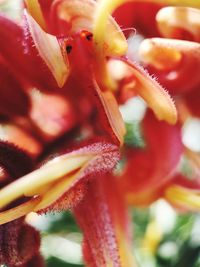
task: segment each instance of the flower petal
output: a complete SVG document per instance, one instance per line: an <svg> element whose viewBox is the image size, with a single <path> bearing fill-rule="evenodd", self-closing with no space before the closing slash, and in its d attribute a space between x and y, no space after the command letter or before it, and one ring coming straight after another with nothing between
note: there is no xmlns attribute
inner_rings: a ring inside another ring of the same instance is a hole
<svg viewBox="0 0 200 267"><path fill-rule="evenodd" d="M15 220L24 216L34 210L35 206L41 201L40 197L36 197L18 206L7 210L2 212L0 212L0 225L2 225L14 220Z"/></svg>
<svg viewBox="0 0 200 267"><path fill-rule="evenodd" d="M9 179L8 181L5 181L7 185L7 183L16 179L29 172L30 172L33 167L33 163L30 157L24 151L20 149L14 144L1 140L0 143L0 165L3 169L7 175Z"/></svg>
<svg viewBox="0 0 200 267"><path fill-rule="evenodd" d="M44 63L40 56L38 58L38 53L33 45L32 41L29 37L30 33L26 30L27 26L26 22L23 29L18 25L6 17L0 16L0 40L1 38L0 47L0 53L2 58L11 71L15 74L17 78L21 81L25 88L32 86L45 90L54 90L57 88L56 83L52 75L47 67Z"/></svg>
<svg viewBox="0 0 200 267"><path fill-rule="evenodd" d="M119 159L118 147L109 143L103 141L91 144L54 159L41 167L41 168L30 173L17 180L0 190L0 208L2 208L19 198L25 196L40 196L40 202L31 209L35 211L41 210L45 211L53 208L52 204L60 198L62 199L63 194L67 192L83 178L88 178L95 175L95 176L112 170ZM16 212L24 215L25 211L30 212L30 207L32 203L20 207L16 207ZM8 214L9 218L12 219L12 210L4 212L2 216ZM55 207L58 208L57 202ZM63 207L63 203L61 203L61 207Z"/></svg>
<svg viewBox="0 0 200 267"><path fill-rule="evenodd" d="M63 87L66 81L69 74L69 68L67 60L67 55L65 60L63 56L59 44L59 43L56 37L47 33L44 31L42 29L36 21L26 12L25 13L25 14L29 27L30 32L32 36L34 43L41 57L45 62L56 80L59 87Z"/></svg>
<svg viewBox="0 0 200 267"><path fill-rule="evenodd" d="M42 136L46 141L50 141L54 140L63 134L66 133L74 127L78 120L75 117L75 112L71 103L67 98L62 96L58 94L50 94L44 93L34 89L34 90L30 91L31 104L30 117L35 124L39 129Z"/></svg>
<svg viewBox="0 0 200 267"><path fill-rule="evenodd" d="M53 182L73 171L78 169L92 157L88 155L80 156L69 158L67 154L67 156L62 156L49 162L41 167L41 168L30 173L26 175L12 183L0 190L0 208L2 208L10 203L16 199L25 195L30 196L32 191L36 192L36 190L41 190L41 187L48 184L48 183Z"/></svg>
<svg viewBox="0 0 200 267"><path fill-rule="evenodd" d="M200 91L198 86L197 88L186 94L185 99L184 99L186 104L193 116L200 117Z"/></svg>
<svg viewBox="0 0 200 267"><path fill-rule="evenodd" d="M171 185L173 186L169 186L165 191L165 197L167 200L168 201L179 208L186 210L194 211L195 212L199 212L200 210L200 190L193 189L189 189L178 185Z"/></svg>
<svg viewBox="0 0 200 267"><path fill-rule="evenodd" d="M129 37L129 35L134 33L137 28L137 32L141 33L146 37L152 37L159 36L159 33L156 24L155 18L158 11L163 5L155 3L154 4L154 1L147 2L149 1L125 1L128 2L124 4L119 7L114 11L113 16L117 22L120 26L126 37Z"/></svg>
<svg viewBox="0 0 200 267"><path fill-rule="evenodd" d="M121 179L119 179L120 187L126 193L127 201L131 204L144 204L145 197L147 202L157 198L160 193L155 191L170 181L175 170L180 160L183 150L183 146L181 142L181 134L179 126L171 126L164 122L158 122L152 113L148 111L142 123L144 137L147 144L146 148L142 150L137 150L129 148L126 152L127 158L127 162L121 176Z"/></svg>
<svg viewBox="0 0 200 267"><path fill-rule="evenodd" d="M140 54L142 62L147 65L150 72L155 74L158 78L160 83L173 93L185 92L193 89L200 84L200 77L198 71L194 71L200 66L200 52L199 54L200 46L198 43L186 41L169 39L159 38L154 38L150 39L147 39L143 41L140 47Z"/></svg>
<svg viewBox="0 0 200 267"><path fill-rule="evenodd" d="M166 7L162 9L157 13L156 19L159 30L161 33L163 37L167 38L180 39L199 42L200 40L200 10L198 9L186 7Z"/></svg>
<svg viewBox="0 0 200 267"><path fill-rule="evenodd" d="M30 14L34 19L40 26L44 31L46 28L46 23L44 18L42 12L40 5L39 0L25 0L26 6Z"/></svg>
<svg viewBox="0 0 200 267"><path fill-rule="evenodd" d="M183 1L175 0L151 0L154 2L163 4L168 5L186 6L200 8L200 1L198 0L181 0Z"/></svg>
<svg viewBox="0 0 200 267"><path fill-rule="evenodd" d="M0 227L0 263L5 264L8 266L21 266L25 264L32 259L34 255L38 253L40 244L40 237L38 232L33 228L31 226L24 223L24 219L22 218L6 224Z"/></svg>
<svg viewBox="0 0 200 267"><path fill-rule="evenodd" d="M145 100L149 106L154 112L156 116L159 120L164 120L171 124L175 124L177 119L177 112L173 101L165 89L153 78L139 65L126 59L122 58L123 59L119 59L127 65L127 76L123 77L127 79L127 85Z"/></svg>
<svg viewBox="0 0 200 267"><path fill-rule="evenodd" d="M75 209L75 215L84 233L85 243L84 250L84 254L87 266L116 266L133 267L135 264L131 251L131 232L129 228L129 221L123 200L120 195L114 177L107 176L96 179L90 182L87 193L82 201Z"/></svg>
<svg viewBox="0 0 200 267"><path fill-rule="evenodd" d="M53 2L51 9L51 18L56 22L59 20L66 22L68 26L65 30L65 35L69 35L69 33L75 33L84 30L91 32L93 31L92 27L94 19L96 18L95 10L99 8L99 4L92 0L85 0L84 2L80 0L59 0ZM106 55L115 55L120 53L120 50L124 52L127 48L127 44L124 36L119 27L112 17L106 16L106 20L105 22L107 27L104 33L104 37L101 41L101 43L105 43L104 47L104 51ZM106 14L108 12L103 12ZM59 28L59 25L56 26Z"/></svg>
<svg viewBox="0 0 200 267"><path fill-rule="evenodd" d="M40 203L34 209L34 211L46 212L50 210L59 210L59 205L62 210L65 203L65 198L68 194L70 189L73 190L73 187L76 191L76 186L80 181L85 182L90 178L97 177L98 175L102 175L112 170L119 159L118 147L114 145L104 142L98 142L100 143L95 143L82 148L76 153L91 153L91 158L86 163L82 165L81 169L76 172L70 176L62 178L55 184L53 184L51 188L49 188L45 194L42 194L42 199ZM65 204L72 206L76 205L76 203L67 203ZM80 200L79 196L77 200Z"/></svg>
<svg viewBox="0 0 200 267"><path fill-rule="evenodd" d="M104 50L104 44L107 31L109 34L109 28L107 28L107 24L109 20L109 14L113 14L111 13L120 5L125 2L127 1L123 0L110 0L112 1L100 0L98 4L96 10L96 12L94 22L93 30L95 45L97 52L101 54ZM109 37L109 43L108 41L110 51L112 51L112 55L123 55L126 53L127 47L127 43L125 38L119 28L119 33L116 34L112 32L110 32Z"/></svg>
<svg viewBox="0 0 200 267"><path fill-rule="evenodd" d="M40 142L27 131L22 129L20 127L10 123L1 123L0 126L0 139L7 142L15 144L16 146L25 151L31 156L34 157L38 156L41 152L42 150L42 146Z"/></svg>
<svg viewBox="0 0 200 267"><path fill-rule="evenodd" d="M98 111L103 115L104 111L106 116L106 117L113 133L115 137L115 141L117 137L117 142L118 142L122 145L124 140L124 136L126 132L125 125L123 121L121 113L120 113L118 105L115 98L112 93L113 92L108 91L102 92L96 83L95 88L95 89L98 95L100 101L100 105L102 105L101 110L103 111ZM108 128L109 127L104 127L108 129L108 133L110 132ZM104 121L103 118L102 121Z"/></svg>
<svg viewBox="0 0 200 267"><path fill-rule="evenodd" d="M0 111L1 115L8 117L12 118L10 117L25 116L29 112L30 106L30 101L28 96L27 96L18 80L13 76L8 67L5 66L4 62L0 60L0 82L1 86L0 103Z"/></svg>

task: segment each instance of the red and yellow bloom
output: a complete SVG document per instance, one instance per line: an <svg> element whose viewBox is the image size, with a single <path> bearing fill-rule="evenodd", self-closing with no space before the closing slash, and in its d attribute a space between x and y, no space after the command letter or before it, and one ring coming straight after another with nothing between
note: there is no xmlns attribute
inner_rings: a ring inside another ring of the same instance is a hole
<svg viewBox="0 0 200 267"><path fill-rule="evenodd" d="M199 84L199 76L195 73L191 80L185 77L199 64L198 19L193 22L194 28L189 19L181 30L179 20L175 18L171 25L167 24L167 13L181 12L182 8L161 9L164 5L177 4L176 1L147 1L134 3L130 6L135 9L139 6L151 8L152 12L151 20L156 24L155 15L158 10L157 20L162 37L177 38L194 35L193 42L158 38L144 40L140 47L141 62L148 68L150 73L155 73L160 82L150 76L139 63L132 62L127 56L128 43L120 27L111 15L116 8L116 21L123 21L123 16L118 16L119 6L128 1L58 0L51 1L35 0L25 0L21 26L3 16L0 17L0 62L1 76L0 109L1 117L0 166L2 170L0 178L0 217L1 231L5 229L14 233L12 238L7 238L2 231L3 241L0 245L0 263L15 266L33 261L34 266L40 266L38 248L39 241L30 243L34 248L28 257L22 257L17 250L17 239L20 233L30 234L35 241L35 232L31 229L26 233L27 226L24 222L24 216L33 211L40 213L73 208L75 215L84 233L84 255L87 266L136 266L130 251L131 239L126 204L147 204L162 196L172 202L175 194L183 196L177 204L183 203L190 188L182 189L177 186L176 169L184 149L181 139L180 131L183 121L177 117L177 112L173 101L161 84L174 95L178 92L184 100L186 94L196 90ZM119 110L120 95L126 91L128 96L139 95L144 99L153 113L148 110L142 124L144 137L147 144L144 150L129 148L124 144L125 126ZM151 37L158 33L158 30L152 32L141 16L134 13L135 19L131 19L132 13L128 13L127 22L129 27L139 27L144 37ZM122 150L126 161L125 168L116 176L112 172L118 161ZM118 73L109 67L110 63L122 65L123 73ZM6 246L15 254L7 256L1 248ZM194 8L185 8L184 12L198 13ZM86 140L76 142L76 135ZM191 1L191 7L199 6ZM173 70L174 78L169 76ZM12 248L14 241L15 249Z"/></svg>

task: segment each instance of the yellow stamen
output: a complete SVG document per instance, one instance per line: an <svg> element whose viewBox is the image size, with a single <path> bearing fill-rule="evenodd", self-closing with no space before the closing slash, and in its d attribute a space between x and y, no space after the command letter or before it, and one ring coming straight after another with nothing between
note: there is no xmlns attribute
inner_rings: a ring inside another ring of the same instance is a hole
<svg viewBox="0 0 200 267"><path fill-rule="evenodd" d="M171 203L183 208L186 208L193 211L200 211L200 191L198 190L187 189L183 187L179 186L170 186L165 192L165 198Z"/></svg>

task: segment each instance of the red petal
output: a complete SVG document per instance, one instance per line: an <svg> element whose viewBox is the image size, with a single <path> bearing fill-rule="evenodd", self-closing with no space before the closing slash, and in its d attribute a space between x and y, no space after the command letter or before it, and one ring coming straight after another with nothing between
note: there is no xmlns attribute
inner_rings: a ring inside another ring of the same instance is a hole
<svg viewBox="0 0 200 267"><path fill-rule="evenodd" d="M169 91L174 94L178 94L193 89L200 84L200 77L198 71L194 71L200 67L200 56L198 52L200 48L200 46L198 43L186 41L172 39L156 38L144 40L140 47L140 53L142 61L148 66L149 72L158 77L158 81Z"/></svg>
<svg viewBox="0 0 200 267"><path fill-rule="evenodd" d="M35 48L33 48L33 44L30 38L29 33L26 29L26 37L22 28L10 20L0 15L0 49L0 53L2 57L9 66L10 70L11 70L26 84L49 90L49 89L54 90L57 88L56 82L54 81L53 77L47 67L39 56Z"/></svg>
<svg viewBox="0 0 200 267"><path fill-rule="evenodd" d="M145 100L150 108L153 110L159 120L164 120L171 124L176 123L177 117L177 112L173 101L166 90L157 82L155 78L151 77L145 70L136 63L130 61L125 58L119 58L118 61L120 60L125 65L126 69L124 73L124 77L121 77L128 83L124 86L128 86L129 90L133 90Z"/></svg>
<svg viewBox="0 0 200 267"><path fill-rule="evenodd" d="M187 104L188 107L193 116L195 116L200 117L200 91L198 86L196 89L191 92L187 93L184 99L186 104Z"/></svg>
<svg viewBox="0 0 200 267"><path fill-rule="evenodd" d="M152 3L139 3L129 2L131 3L126 3L118 8L114 13L113 16L121 27L123 32L124 29L124 34L127 36L135 30L135 29L140 32L145 36L148 37L159 36L159 33L156 26L155 16L158 11L162 6L163 5Z"/></svg>
<svg viewBox="0 0 200 267"><path fill-rule="evenodd" d="M141 196L146 194L149 197L150 192L154 191L159 188L170 180L174 171L178 164L182 153L182 148L180 128L177 126L171 126L163 122L158 122L155 118L152 113L148 112L143 122L143 128L145 139L147 143L147 147L143 150L138 150L128 149L127 154L127 164L125 168L124 172L120 181L122 187L127 194L127 198L129 202L134 203L134 193L137 193L138 198Z"/></svg>
<svg viewBox="0 0 200 267"><path fill-rule="evenodd" d="M112 144L106 142L100 141L102 142L96 142L92 144L92 143L82 147L81 148L70 153L69 152L69 156L74 157L81 155L94 155L92 159L84 166L82 168L76 175L75 173L75 178L67 189L63 188L61 192L57 197L54 202L50 205L44 208L39 212L45 212L53 210L63 210L68 208L73 207L82 199L83 194L85 190L85 183L90 179L106 173L111 171L115 166L119 158L119 154L118 147ZM47 193L47 194L43 196L44 202L48 195L52 195L51 192L51 187ZM56 184L54 184L52 190L56 190ZM69 178L64 177L65 182ZM38 207L37 206L35 210L42 209Z"/></svg>
<svg viewBox="0 0 200 267"><path fill-rule="evenodd" d="M45 212L49 210L63 210L64 206L66 208L74 205L77 203L70 203L70 201L79 201L82 196L82 191L85 189L78 183L81 182L86 183L91 178L110 172L115 166L119 158L119 152L117 146L102 140L98 141L96 140L95 142L84 144L84 147L74 150L70 153L65 154L50 161L38 169L9 184L0 190L0 196L1 200L0 202L1 208L3 208L15 200L19 199L24 196L34 197L31 200L15 207L4 211L0 213L3 223L16 219L23 215L32 211L36 211ZM80 191L80 195L76 197L75 194Z"/></svg>
<svg viewBox="0 0 200 267"><path fill-rule="evenodd" d="M95 89L97 98L96 100L98 101L97 104L99 107L99 112L98 110L102 123L102 124L105 128L105 129L110 136L114 142L120 143L122 146L125 133L126 132L124 123L122 117L121 113L120 113L118 105L115 98L112 93L112 92L108 91L102 92L98 86L99 85L95 84Z"/></svg>
<svg viewBox="0 0 200 267"><path fill-rule="evenodd" d="M8 223L0 227L0 263L5 264L9 266L18 266L24 264L28 261L37 253L39 249L40 241L39 233L35 231L32 227L23 223L23 219L22 219L12 222Z"/></svg>
<svg viewBox="0 0 200 267"><path fill-rule="evenodd" d="M32 17L32 16L25 12L25 16L28 28L28 30L30 33L30 38L32 38L32 40L38 52L40 57L42 58L54 77L59 87L63 87L66 81L69 74L69 68L68 64L67 55L63 57L59 43L59 42L56 37L56 36L49 34L43 30L40 26Z"/></svg>
<svg viewBox="0 0 200 267"><path fill-rule="evenodd" d="M199 177L195 179L194 177L194 179L190 179L180 174L176 175L173 179L173 180L171 184L172 186L172 184L177 185L184 187L184 188L200 190L200 181Z"/></svg>
<svg viewBox="0 0 200 267"><path fill-rule="evenodd" d="M23 266L19 266L22 267L44 267L46 266L45 261L42 256L38 253L37 255L33 255L35 256L27 263Z"/></svg>
<svg viewBox="0 0 200 267"><path fill-rule="evenodd" d="M15 78L10 72L9 68L5 66L3 62L0 59L0 82L1 86L0 99L0 114L9 117L22 116L26 116L29 110L30 106L30 101L28 96L24 93L22 88L18 81Z"/></svg>
<svg viewBox="0 0 200 267"><path fill-rule="evenodd" d="M167 7L160 10L157 14L156 19L158 26L159 31L161 32L162 36L166 38L179 39L191 41L198 42L200 41L200 13L199 9L195 8L186 7L182 6L183 7Z"/></svg>
<svg viewBox="0 0 200 267"><path fill-rule="evenodd" d="M70 101L67 101L66 97L62 97L61 95L55 94L45 94L36 90L30 91L31 97L31 102L32 106L31 107L30 116L32 120L39 129L43 138L47 141L51 141L65 133L66 133L74 127L77 122L77 118L75 116L75 112L72 105L71 105Z"/></svg>
<svg viewBox="0 0 200 267"><path fill-rule="evenodd" d="M85 242L84 247L84 254L87 266L111 266L126 267L135 266L134 261L131 255L131 250L130 231L128 223L129 222L126 210L125 209L124 203L118 191L114 177L107 176L92 181L88 186L88 192L83 200L75 209L75 215L84 233Z"/></svg>
<svg viewBox="0 0 200 267"><path fill-rule="evenodd" d="M0 139L14 144L21 149L27 152L29 156L34 157L38 156L41 153L42 147L41 143L33 136L27 131L18 126L15 125L10 123L1 123L0 126Z"/></svg>
<svg viewBox="0 0 200 267"><path fill-rule="evenodd" d="M0 164L6 171L9 175L12 180L14 180L27 173L33 168L33 163L29 156L23 151L21 150L11 143L6 142L1 140L0 143Z"/></svg>

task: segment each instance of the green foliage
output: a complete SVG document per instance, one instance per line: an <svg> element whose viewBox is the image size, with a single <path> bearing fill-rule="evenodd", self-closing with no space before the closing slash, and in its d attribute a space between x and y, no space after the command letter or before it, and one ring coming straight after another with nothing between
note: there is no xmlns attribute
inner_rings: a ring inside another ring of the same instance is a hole
<svg viewBox="0 0 200 267"><path fill-rule="evenodd" d="M63 261L58 259L59 258L52 257L48 259L47 263L47 267L83 267L83 265L75 264L73 264L67 263Z"/></svg>
<svg viewBox="0 0 200 267"><path fill-rule="evenodd" d="M143 148L145 145L142 135L140 126L139 122L136 121L132 123L126 123L126 127L125 144L127 144L129 146L139 147Z"/></svg>
<svg viewBox="0 0 200 267"><path fill-rule="evenodd" d="M54 221L50 224L48 231L49 233L53 233L66 232L80 232L80 230L78 226L75 221L71 212L63 212L60 218L56 220L52 220Z"/></svg>

